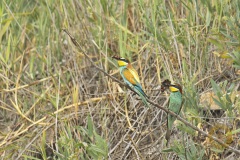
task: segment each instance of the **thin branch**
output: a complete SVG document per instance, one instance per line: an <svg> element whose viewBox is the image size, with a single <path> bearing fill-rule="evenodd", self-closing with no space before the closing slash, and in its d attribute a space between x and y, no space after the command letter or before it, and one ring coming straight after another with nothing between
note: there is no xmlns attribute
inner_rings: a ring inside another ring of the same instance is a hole
<svg viewBox="0 0 240 160"><path fill-rule="evenodd" d="M62 30L66 33L67 33L73 43L85 56L91 63L95 68L102 72L102 73L110 78L115 81L122 85L126 86L128 88L133 91L132 88L127 85L126 85L122 82L120 81L116 78L110 75L105 71L101 68L96 65L95 64L92 60L87 54L82 47L76 40L68 31L69 30L63 29ZM137 94L136 91L135 93Z"/></svg>
<svg viewBox="0 0 240 160"><path fill-rule="evenodd" d="M154 106L159 108L159 109L163 110L168 113L175 117L186 125L199 132L205 136L210 138L211 139L212 139L220 144L225 147L240 155L240 150L238 150L225 143L221 140L203 131L190 123L173 112L159 105L147 98L146 99L147 101ZM92 64L93 66L105 75L115 81L124 86L128 88L137 94L133 89L124 83L120 81L114 77L110 75L105 71L101 68L96 65L95 64L92 60L84 50L82 47L70 33L66 29L62 29L64 32L68 34L71 39L71 40L73 43L85 56Z"/></svg>

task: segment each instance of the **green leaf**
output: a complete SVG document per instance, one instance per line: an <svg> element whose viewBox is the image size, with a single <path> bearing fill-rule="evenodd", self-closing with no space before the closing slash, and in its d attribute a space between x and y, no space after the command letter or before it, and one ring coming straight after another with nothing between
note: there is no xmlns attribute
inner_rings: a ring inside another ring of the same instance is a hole
<svg viewBox="0 0 240 160"><path fill-rule="evenodd" d="M173 149L171 148L166 148L168 149L163 149L162 152L164 153L173 152Z"/></svg>
<svg viewBox="0 0 240 160"><path fill-rule="evenodd" d="M219 149L215 148L210 148L213 152L220 153L222 153L224 150Z"/></svg>
<svg viewBox="0 0 240 160"><path fill-rule="evenodd" d="M219 97L217 98L220 98L222 93L220 88L216 83L215 81L211 79L210 81L213 88L214 93Z"/></svg>
<svg viewBox="0 0 240 160"><path fill-rule="evenodd" d="M219 48L217 49L223 49L223 45L222 45L221 41L217 40L213 38L208 38L207 41L213 44Z"/></svg>
<svg viewBox="0 0 240 160"><path fill-rule="evenodd" d="M179 129L183 132L185 132L192 135L195 135L195 130L187 126L183 123L179 121L178 120L179 124L177 127Z"/></svg>
<svg viewBox="0 0 240 160"><path fill-rule="evenodd" d="M90 150L95 153L97 154L95 155L101 154L99 155L105 156L107 154L105 150L101 148L99 148L99 147L95 145L91 145L89 148L89 150Z"/></svg>
<svg viewBox="0 0 240 160"><path fill-rule="evenodd" d="M211 14L209 10L207 10L206 21L206 26L208 27L210 25L211 19Z"/></svg>
<svg viewBox="0 0 240 160"><path fill-rule="evenodd" d="M228 103L232 104L232 101L230 95L231 97L231 93L226 93L226 99Z"/></svg>
<svg viewBox="0 0 240 160"><path fill-rule="evenodd" d="M225 110L226 109L223 104L223 103L217 100L217 99L213 97L214 102L221 108Z"/></svg>
<svg viewBox="0 0 240 160"><path fill-rule="evenodd" d="M94 127L93 124L92 120L90 116L88 116L87 124L88 128L87 126L88 132L88 136L92 138L93 136Z"/></svg>
<svg viewBox="0 0 240 160"><path fill-rule="evenodd" d="M43 131L41 143L40 149L41 147L41 154L43 159L47 159L46 148L45 150L46 140L46 131Z"/></svg>
<svg viewBox="0 0 240 160"><path fill-rule="evenodd" d="M231 134L236 134L240 132L240 128L238 129L237 129L227 133L226 136L233 135Z"/></svg>
<svg viewBox="0 0 240 160"><path fill-rule="evenodd" d="M2 36L5 34L9 27L13 19L14 18L10 18L5 21L6 22L4 26L2 28L1 26L0 35L0 44L2 44Z"/></svg>
<svg viewBox="0 0 240 160"><path fill-rule="evenodd" d="M10 55L11 41L11 34L9 34L8 38L8 42L7 49L5 53L5 63L8 63Z"/></svg>
<svg viewBox="0 0 240 160"><path fill-rule="evenodd" d="M23 155L24 159L29 160L29 159L34 160L42 160L38 158L36 158L31 156Z"/></svg>

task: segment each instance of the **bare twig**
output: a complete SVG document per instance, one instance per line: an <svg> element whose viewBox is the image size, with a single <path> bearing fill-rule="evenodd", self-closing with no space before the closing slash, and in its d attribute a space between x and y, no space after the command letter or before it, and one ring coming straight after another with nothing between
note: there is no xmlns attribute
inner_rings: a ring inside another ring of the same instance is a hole
<svg viewBox="0 0 240 160"><path fill-rule="evenodd" d="M221 140L203 131L197 127L193 125L173 112L168 110L169 109L165 108L164 107L159 105L147 98L146 99L147 101L154 106L159 108L159 109L163 110L168 113L175 117L186 125L199 132L205 136L210 138L211 139L212 139L220 144L225 147L240 155L240 150L238 150L225 143ZM93 66L105 75L115 81L124 86L128 88L137 94L132 88L120 81L114 77L110 75L105 71L101 68L96 65L95 64L92 60L87 54L82 47L76 40L68 31L69 30L63 29L64 32L68 34L71 39L71 40L73 43L85 56L92 64Z"/></svg>

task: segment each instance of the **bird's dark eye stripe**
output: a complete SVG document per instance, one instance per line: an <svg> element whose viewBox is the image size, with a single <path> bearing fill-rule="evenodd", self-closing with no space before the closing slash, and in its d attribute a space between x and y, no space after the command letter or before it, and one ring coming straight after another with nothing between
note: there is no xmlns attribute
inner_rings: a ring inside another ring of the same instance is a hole
<svg viewBox="0 0 240 160"><path fill-rule="evenodd" d="M171 85L171 86L176 88L179 89L180 89L180 87L176 85Z"/></svg>
<svg viewBox="0 0 240 160"><path fill-rule="evenodd" d="M127 63L128 63L130 62L126 59L122 58L119 59Z"/></svg>

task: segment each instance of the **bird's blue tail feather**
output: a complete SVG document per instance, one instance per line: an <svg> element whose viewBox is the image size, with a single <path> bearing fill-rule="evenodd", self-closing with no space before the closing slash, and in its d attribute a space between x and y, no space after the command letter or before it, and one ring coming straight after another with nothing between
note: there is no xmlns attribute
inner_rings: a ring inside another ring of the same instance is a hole
<svg viewBox="0 0 240 160"><path fill-rule="evenodd" d="M139 91L140 91L143 96L146 97L147 97L147 96L144 91L143 91L141 86L139 85L135 85L134 87Z"/></svg>
<svg viewBox="0 0 240 160"><path fill-rule="evenodd" d="M149 105L146 99L147 95L145 93L142 89L140 85L140 87L138 86L134 86L134 89L138 94L141 98L144 104L148 107L149 107Z"/></svg>

